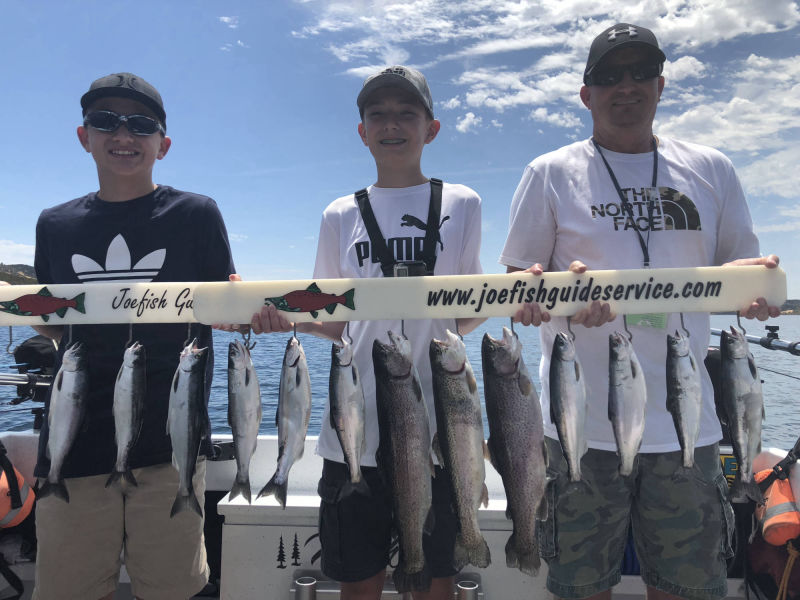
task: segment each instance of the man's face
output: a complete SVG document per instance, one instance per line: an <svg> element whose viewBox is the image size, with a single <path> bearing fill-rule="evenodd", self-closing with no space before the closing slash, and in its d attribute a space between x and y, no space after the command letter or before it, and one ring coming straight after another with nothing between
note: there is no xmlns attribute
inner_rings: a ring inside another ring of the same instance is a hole
<svg viewBox="0 0 800 600"><path fill-rule="evenodd" d="M171 139L158 132L151 135L133 135L123 123L113 132L100 131L88 125L78 127L78 137L85 150L91 153L97 165L100 176L122 177L151 176L154 163L165 156L171 144ZM122 115L144 115L157 119L156 115L142 103L128 98L108 97L99 99L87 110L87 114L101 110L109 111Z"/></svg>
<svg viewBox="0 0 800 600"><path fill-rule="evenodd" d="M377 90L370 96L364 108L363 120L357 127L363 143L368 146L375 159L380 165L388 161L399 166L404 162L415 161L419 162L423 147L434 139L439 129L439 121L430 118L426 110L415 96L399 88L385 87Z"/></svg>
<svg viewBox="0 0 800 600"><path fill-rule="evenodd" d="M580 95L586 107L591 110L595 130L604 131L644 129L651 130L658 102L664 86L664 78L660 76L640 81L634 80L630 72L625 71L621 80L617 84L603 86L599 85L583 86ZM634 47L626 47L615 51L608 55L595 69L599 71L605 68L649 63L654 60L645 49Z"/></svg>

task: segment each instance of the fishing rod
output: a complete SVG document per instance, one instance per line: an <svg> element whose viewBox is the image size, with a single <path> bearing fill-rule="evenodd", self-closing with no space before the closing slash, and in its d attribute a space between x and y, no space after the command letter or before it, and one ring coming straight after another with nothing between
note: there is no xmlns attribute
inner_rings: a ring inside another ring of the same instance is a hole
<svg viewBox="0 0 800 600"><path fill-rule="evenodd" d="M800 341L791 341L780 339L777 332L780 326L768 325L764 327L767 329L767 335L762 337L748 334L744 334L744 337L749 343L758 344L767 349L785 351L796 356L800 356ZM721 336L722 330L711 328L711 334L717 336Z"/></svg>

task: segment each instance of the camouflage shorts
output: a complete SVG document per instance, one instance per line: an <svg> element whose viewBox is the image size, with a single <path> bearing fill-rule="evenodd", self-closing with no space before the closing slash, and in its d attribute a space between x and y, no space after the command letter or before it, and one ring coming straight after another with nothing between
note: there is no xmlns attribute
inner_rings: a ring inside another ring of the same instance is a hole
<svg viewBox="0 0 800 600"><path fill-rule="evenodd" d="M618 458L615 452L590 449L582 460L582 483L570 484L566 474L567 468L558 441L547 438L549 460L548 475L553 478L547 487L548 520L539 523L538 538L541 555L549 564L547 588L561 598L583 598L609 589L620 581L622 561L630 525L644 583L657 589L692 600L713 600L726 595L726 559L732 557L731 540L735 516L727 499L727 484L721 470L717 444L695 449L695 468L686 475L682 473L680 452L640 454L628 479L618 474Z"/></svg>

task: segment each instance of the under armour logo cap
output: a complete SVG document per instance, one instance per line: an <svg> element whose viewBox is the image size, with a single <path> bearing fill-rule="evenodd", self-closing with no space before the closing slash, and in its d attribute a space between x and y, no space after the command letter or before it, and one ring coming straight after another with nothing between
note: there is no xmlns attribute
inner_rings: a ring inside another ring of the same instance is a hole
<svg viewBox="0 0 800 600"><path fill-rule="evenodd" d="M658 62L662 63L666 60L666 56L660 48L656 38L652 31L641 26L624 23L620 23L608 28L595 38L591 46L584 74L584 84L589 85L589 75L596 66L609 52L623 47L638 46L645 47Z"/></svg>
<svg viewBox="0 0 800 600"><path fill-rule="evenodd" d="M100 98L107 97L118 97L129 98L140 102L152 110L159 119L166 131L166 116L161 97L158 91L149 83L140 77L131 73L118 73L102 77L92 82L88 91L81 98L81 105L84 115L93 102Z"/></svg>
<svg viewBox="0 0 800 600"><path fill-rule="evenodd" d="M422 73L410 67L396 65L384 69L368 77L364 82L357 99L357 105L362 119L365 105L368 98L374 91L384 87L397 87L409 92L417 98L433 118L433 103L431 93L426 80Z"/></svg>

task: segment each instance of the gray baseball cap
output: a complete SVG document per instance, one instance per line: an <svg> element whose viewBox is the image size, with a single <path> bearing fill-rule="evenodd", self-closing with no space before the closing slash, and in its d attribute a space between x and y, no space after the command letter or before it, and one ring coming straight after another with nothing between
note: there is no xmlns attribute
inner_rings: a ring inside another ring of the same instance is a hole
<svg viewBox="0 0 800 600"><path fill-rule="evenodd" d="M641 26L624 23L620 23L608 28L595 38L591 46L584 74L584 84L591 85L592 79L592 71L605 56L612 51L623 47L638 46L645 48L659 63L663 63L667 58L659 46L656 38L652 31Z"/></svg>
<svg viewBox="0 0 800 600"><path fill-rule="evenodd" d="M396 64L370 76L365 80L357 99L357 105L362 119L365 105L368 98L374 91L386 87L397 87L409 92L418 98L433 119L433 102L429 87L425 78L422 73L412 68Z"/></svg>

